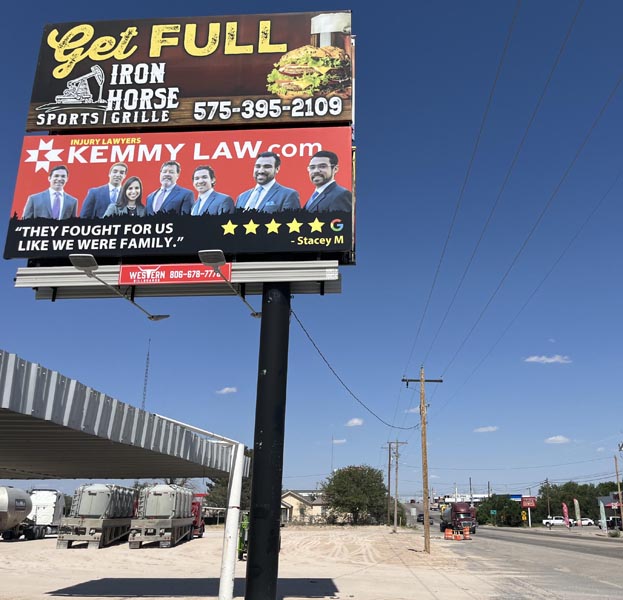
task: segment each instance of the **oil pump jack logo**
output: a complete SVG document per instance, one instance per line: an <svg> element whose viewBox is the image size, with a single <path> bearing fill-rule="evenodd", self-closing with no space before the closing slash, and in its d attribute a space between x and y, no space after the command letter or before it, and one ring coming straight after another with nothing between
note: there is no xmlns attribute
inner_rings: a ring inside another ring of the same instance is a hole
<svg viewBox="0 0 623 600"><path fill-rule="evenodd" d="M46 112L62 110L67 106L75 107L77 105L84 105L84 108L100 110L105 110L107 102L103 100L103 87L105 80L104 72L100 66L93 65L90 72L66 82L68 83L62 94L55 96L55 102L47 104L37 107L37 110L42 110Z"/></svg>

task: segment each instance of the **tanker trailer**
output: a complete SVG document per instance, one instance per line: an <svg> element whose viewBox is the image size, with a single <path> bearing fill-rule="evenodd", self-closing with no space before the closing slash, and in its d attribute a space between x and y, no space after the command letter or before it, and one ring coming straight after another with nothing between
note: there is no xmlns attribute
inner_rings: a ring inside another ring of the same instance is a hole
<svg viewBox="0 0 623 600"><path fill-rule="evenodd" d="M70 548L74 542L79 543L87 543L88 548L99 548L109 546L115 541L127 539L134 510L135 490L112 484L86 484L78 487L73 497L69 516L62 519L57 540L57 548Z"/></svg>
<svg viewBox="0 0 623 600"><path fill-rule="evenodd" d="M32 523L28 522L27 518L32 508L32 501L30 495L24 491L16 488L8 487L0 487L0 531L2 535L2 539L8 541L19 539L24 532L26 528L32 527Z"/></svg>
<svg viewBox="0 0 623 600"><path fill-rule="evenodd" d="M131 549L141 548L141 544L158 543L161 548L173 547L179 542L192 539L195 526L195 517L192 506L193 498L193 490L173 484L151 484L140 490L136 515L132 520L130 528L129 545Z"/></svg>

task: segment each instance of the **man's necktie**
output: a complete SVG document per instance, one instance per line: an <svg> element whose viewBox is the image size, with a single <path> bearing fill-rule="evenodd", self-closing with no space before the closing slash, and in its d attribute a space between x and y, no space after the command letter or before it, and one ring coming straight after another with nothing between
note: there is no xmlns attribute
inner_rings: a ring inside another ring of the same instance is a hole
<svg viewBox="0 0 623 600"><path fill-rule="evenodd" d="M119 188L113 187L110 193L110 201L111 203L115 203L117 199L118 189Z"/></svg>
<svg viewBox="0 0 623 600"><path fill-rule="evenodd" d="M195 215L195 216L200 214L201 202L201 197L198 197L196 202L193 207L193 211L192 214Z"/></svg>
<svg viewBox="0 0 623 600"><path fill-rule="evenodd" d="M254 190L246 203L245 210L251 210L256 209L259 204L259 199L262 192L264 188L261 186L257 186Z"/></svg>
<svg viewBox="0 0 623 600"><path fill-rule="evenodd" d="M54 192L54 198L52 206L52 218L55 219L59 219L60 213L60 193L58 192Z"/></svg>
<svg viewBox="0 0 623 600"><path fill-rule="evenodd" d="M311 209L314 204L316 200L319 195L319 193L318 191L314 191L314 193L312 195L305 208L308 210Z"/></svg>
<svg viewBox="0 0 623 600"><path fill-rule="evenodd" d="M164 200L165 193L165 189L163 188L162 188L154 200L153 209L154 212L158 212L161 208Z"/></svg>

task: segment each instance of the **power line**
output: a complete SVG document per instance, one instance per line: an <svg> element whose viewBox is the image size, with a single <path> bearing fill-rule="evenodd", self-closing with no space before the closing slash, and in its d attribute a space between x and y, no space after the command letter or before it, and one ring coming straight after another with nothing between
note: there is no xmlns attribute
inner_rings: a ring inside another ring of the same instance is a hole
<svg viewBox="0 0 623 600"><path fill-rule="evenodd" d="M553 468L557 467L598 462L605 460L609 460L609 457L604 457L602 458L571 462L545 465L537 465L517 467L503 467L481 468L466 468L444 467L431 467L431 471L433 469L439 471L463 471L467 472L476 471L500 471L525 470L543 468ZM403 463L403 466L410 468L420 468L413 465L408 465Z"/></svg>
<svg viewBox="0 0 623 600"><path fill-rule="evenodd" d="M452 357L446 366L442 371L443 376L456 359L458 355L474 331L505 282L549 208L558 194L561 188L588 142L591 136L617 91L623 79L622 74L617 81L581 143L575 153L572 159L531 228L501 279L474 323L469 330Z"/></svg>
<svg viewBox="0 0 623 600"><path fill-rule="evenodd" d="M584 230L623 176L623 168L617 174L613 182L597 202L584 221L572 236L567 244L537 285L528 296L518 311L503 330L501 334L490 348L483 356L468 376L454 393L438 408L437 413L441 412L451 400L455 398L482 365L505 336L556 268L568 251L579 237Z"/></svg>
<svg viewBox="0 0 623 600"><path fill-rule="evenodd" d="M481 121L480 126L464 178L463 183L456 204L449 228L426 301L423 313L419 322L415 338L404 371L407 371L416 346L423 323L426 316L446 252L456 221L463 197L481 139L492 102L494 94L501 72L515 25L521 4L521 0L517 0L515 9L507 35L502 53L490 91L487 103Z"/></svg>
<svg viewBox="0 0 623 600"><path fill-rule="evenodd" d="M497 207L513 172L529 133L538 113L547 91L549 87L571 34L579 13L585 0L581 0L570 24L541 93L533 110L523 135L518 146L487 218L480 233L479 237L459 281L452 298L438 327L422 362L426 363L439 334L445 323L474 260L481 243L490 224Z"/></svg>
<svg viewBox="0 0 623 600"><path fill-rule="evenodd" d="M342 386L361 406L383 424L393 429L410 430L417 429L420 424L410 427L401 427L392 425L380 417L365 404L356 395L345 383L324 355L307 330L302 323L293 309L291 309L291 314L295 319L300 327L307 337L310 342L326 365Z"/></svg>

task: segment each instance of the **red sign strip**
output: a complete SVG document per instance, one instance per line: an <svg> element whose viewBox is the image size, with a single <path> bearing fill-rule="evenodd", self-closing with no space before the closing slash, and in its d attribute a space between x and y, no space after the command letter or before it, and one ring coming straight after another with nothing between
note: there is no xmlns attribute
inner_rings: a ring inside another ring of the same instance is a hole
<svg viewBox="0 0 623 600"><path fill-rule="evenodd" d="M121 265L118 281L119 285L142 285L203 283L222 283L225 279L230 281L232 269L231 263L226 263L219 268L220 273L212 268L201 264L130 265Z"/></svg>

